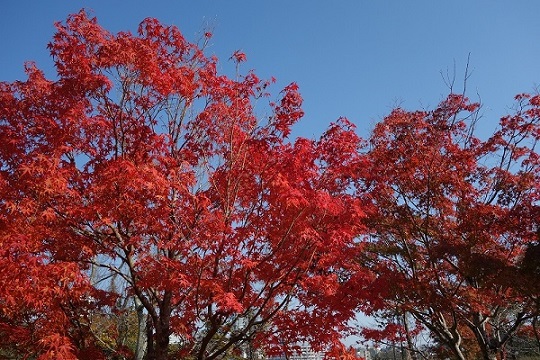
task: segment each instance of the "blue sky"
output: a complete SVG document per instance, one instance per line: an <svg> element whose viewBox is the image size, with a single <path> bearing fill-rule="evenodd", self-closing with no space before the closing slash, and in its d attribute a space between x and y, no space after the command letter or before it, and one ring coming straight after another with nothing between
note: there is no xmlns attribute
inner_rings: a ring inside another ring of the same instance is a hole
<svg viewBox="0 0 540 360"><path fill-rule="evenodd" d="M385 0L374 1L354 0L320 1L312 0L270 0L128 1L124 0L58 1L3 0L0 9L0 81L23 79L23 61L33 60L50 74L52 62L45 47L54 33L53 23L82 8L91 9L102 25L111 31L134 30L144 17L154 17L167 24L177 25L188 39L195 41L207 27L215 33L207 53L217 55L222 61L224 70L231 66L226 61L234 50L240 49L247 54L248 62L244 69L253 69L262 78L276 77L278 81L273 93L294 80L299 84L304 100L305 117L295 129L294 134L311 137L320 135L327 125L341 116L346 116L358 126L360 134L365 136L370 128L397 104L409 109L432 108L449 92L440 74L456 69L457 84L461 86L469 52L471 77L468 82L468 95L477 101L479 94L483 103L482 130L486 133L494 128L500 116L507 112L516 93L532 91L540 82L540 1L491 1Z"/></svg>

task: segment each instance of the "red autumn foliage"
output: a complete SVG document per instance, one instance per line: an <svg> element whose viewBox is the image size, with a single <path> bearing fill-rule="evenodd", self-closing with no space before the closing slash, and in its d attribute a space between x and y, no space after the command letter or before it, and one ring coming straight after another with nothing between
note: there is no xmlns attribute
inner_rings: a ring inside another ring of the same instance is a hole
<svg viewBox="0 0 540 360"><path fill-rule="evenodd" d="M358 253L356 237L362 230L363 204L349 190L355 170L361 166L360 141L346 120L333 125L320 140L301 139L286 141L292 127L302 116L302 99L295 84L285 87L280 101L268 107L272 115L262 123L255 114L253 100L265 97L268 84L251 72L234 80L217 73L217 59L206 57L202 49L186 41L177 28L164 26L154 19L143 20L137 33L109 33L83 11L60 23L49 48L56 65L57 80L49 80L34 64L27 64L28 80L0 84L0 345L22 355L49 358L102 358L126 353L125 347L114 348L108 339L99 339L91 319L125 302L146 318L135 331L148 336L147 359L168 359L171 337L180 338L179 353L201 359L212 359L250 347L264 349L283 346L283 339L316 343L321 349L337 343L347 320L354 314L355 300L345 278L334 275L343 269L350 273L351 261ZM237 52L233 55L236 62L246 61L245 54Z"/></svg>
<svg viewBox="0 0 540 360"><path fill-rule="evenodd" d="M499 131L485 141L474 136L477 105L453 93L433 111L408 111L397 108L376 126L367 144L359 139L352 124L344 118L331 125L318 140L300 138L288 141L292 127L303 117L302 98L295 83L285 86L278 99L263 110L270 115L261 120L253 104L265 102L269 85L251 72L233 79L218 73L217 58L206 56L203 48L188 42L176 27L168 27L151 18L143 21L136 33L109 33L83 11L59 24L49 48L56 65L56 80L50 80L32 63L26 64L27 80L0 84L0 349L9 355L47 359L101 359L117 357L160 359L179 357L213 359L259 351L282 353L288 345L306 341L332 358L353 358L357 355L340 343L358 309L389 321L382 328L363 332L374 339L409 343L421 331L427 331L443 348L444 354L463 360L478 350L485 360L503 356L510 339L522 329L538 334L538 262L540 158L536 148L540 135L540 96L519 94L515 113L501 119ZM96 321L131 312L139 323L132 330L141 339L130 349L124 344L118 324ZM237 67L247 56L238 50L231 57Z"/></svg>
<svg viewBox="0 0 540 360"><path fill-rule="evenodd" d="M408 111L396 109L373 129L368 157L371 162L369 174L365 179L366 193L374 202L373 211L366 218L372 234L364 262L380 275L373 284L373 294L378 293L378 299L364 305L365 311L389 317L411 317L459 359L471 358L462 345L465 340L475 340L485 360L504 355L506 345L519 329L537 315L538 292L532 292L534 280L530 281L523 271L523 259L530 246L538 242L540 211L540 165L537 147L540 136L540 114L536 96L522 95L515 114L501 119L499 131L485 141L474 136L477 104L470 104L463 96L451 95L433 111ZM376 332L377 337L394 336L392 332Z"/></svg>

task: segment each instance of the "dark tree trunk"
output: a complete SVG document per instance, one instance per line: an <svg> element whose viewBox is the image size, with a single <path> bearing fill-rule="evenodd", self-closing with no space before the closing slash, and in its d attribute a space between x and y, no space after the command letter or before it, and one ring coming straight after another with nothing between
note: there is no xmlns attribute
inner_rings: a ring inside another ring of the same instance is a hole
<svg viewBox="0 0 540 360"><path fill-rule="evenodd" d="M166 292L161 303L160 302L159 314L155 314L155 316L149 317L149 321L147 324L147 338L148 344L146 360L168 360L170 330L171 300L171 292Z"/></svg>
<svg viewBox="0 0 540 360"><path fill-rule="evenodd" d="M145 360L153 360L155 359L154 354L155 353L154 346L153 325L152 319L151 319L150 315L147 316L146 329L147 349L146 353Z"/></svg>

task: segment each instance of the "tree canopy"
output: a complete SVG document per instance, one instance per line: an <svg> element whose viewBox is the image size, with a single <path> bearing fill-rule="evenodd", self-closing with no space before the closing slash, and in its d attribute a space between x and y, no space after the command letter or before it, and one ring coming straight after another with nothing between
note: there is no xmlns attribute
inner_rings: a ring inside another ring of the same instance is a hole
<svg viewBox="0 0 540 360"><path fill-rule="evenodd" d="M57 31L49 48L56 65L57 79L49 80L34 64L26 64L28 80L0 84L0 209L2 252L0 259L0 308L2 343L16 351L48 358L104 358L103 343L108 343L106 351L118 355L128 351L122 343L104 341L91 325L101 314L137 310L139 343L149 359L166 359L174 346L177 356L211 359L244 352L248 346L267 351L304 339L321 348L339 344L340 331L354 310L354 296L337 274L357 252L354 240L361 228L362 202L348 191L354 171L360 164L359 139L346 119L332 125L319 140L287 139L292 127L302 116L302 99L294 83L283 89L278 100L262 108L269 114L257 117L254 101L268 99L267 89L271 81L261 81L252 71L233 79L217 72L217 59L204 55L203 48L211 34L207 33L199 45L187 42L177 28L164 26L153 18L142 21L137 33L109 33L83 11L56 25ZM238 51L230 58L239 65L247 58Z"/></svg>
<svg viewBox="0 0 540 360"><path fill-rule="evenodd" d="M474 339L482 358L491 359L504 353L505 347L518 330L538 315L538 291L531 288L530 275L538 282L538 275L524 268L532 248L539 240L540 157L536 150L540 134L540 97L523 94L516 97L516 113L501 119L499 128L487 141L475 137L479 104L471 104L464 96L451 95L433 111L408 111L396 109L376 126L369 140L371 169L368 181L375 212L366 217L371 229L370 249L364 256L365 264L379 274L374 291L379 293L380 302L369 310L383 312L393 326L383 336L400 333L402 337L411 336L416 328L425 329L457 359L471 359L477 354L465 351L464 342ZM408 316L415 321L406 329Z"/></svg>

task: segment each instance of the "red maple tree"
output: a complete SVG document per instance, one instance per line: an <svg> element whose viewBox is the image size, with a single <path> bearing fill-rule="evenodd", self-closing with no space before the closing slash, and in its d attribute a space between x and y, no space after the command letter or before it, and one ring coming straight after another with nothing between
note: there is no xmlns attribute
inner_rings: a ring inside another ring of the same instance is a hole
<svg viewBox="0 0 540 360"><path fill-rule="evenodd" d="M540 137L540 96L519 95L515 114L501 119L500 128L493 136L484 141L474 136L478 105L469 103L463 96L451 95L433 111L408 111L396 109L375 127L369 141L371 169L366 180L367 194L373 198L375 212L366 217L371 230L370 250L362 260L380 275L373 285L373 292L379 294L379 300L365 305L366 311L385 316L389 319L400 319L390 336L401 335L401 341L409 342L407 325L426 330L457 359L467 359L476 355L464 352L463 342L472 336L485 360L504 356L506 345L521 327L532 319L538 310L533 297L524 290L523 257L529 247L538 241L540 210L540 158L536 148Z"/></svg>
<svg viewBox="0 0 540 360"><path fill-rule="evenodd" d="M269 116L258 117L254 108L255 99L266 99L269 82L261 81L252 71L234 80L217 72L217 60L204 54L205 37L199 45L187 42L177 28L164 26L154 19L145 19L136 33L109 33L83 11L60 23L49 47L58 76L50 81L33 63L26 66L28 80L0 84L0 347L19 354L59 359L131 356L165 360L173 349L178 356L211 359L255 349L268 350L305 339L322 348L339 342L340 332L354 313L354 292L339 269L350 274L351 260L360 250L355 237L362 232L363 203L350 192L352 178L364 161L358 151L361 142L346 119L332 125L320 139L288 141L292 126L302 117L302 99L295 84L285 87L279 100L265 108ZM91 322L99 314L117 311L120 302L137 314L137 349L128 349L98 336ZM244 53L236 52L231 60L246 61Z"/></svg>

